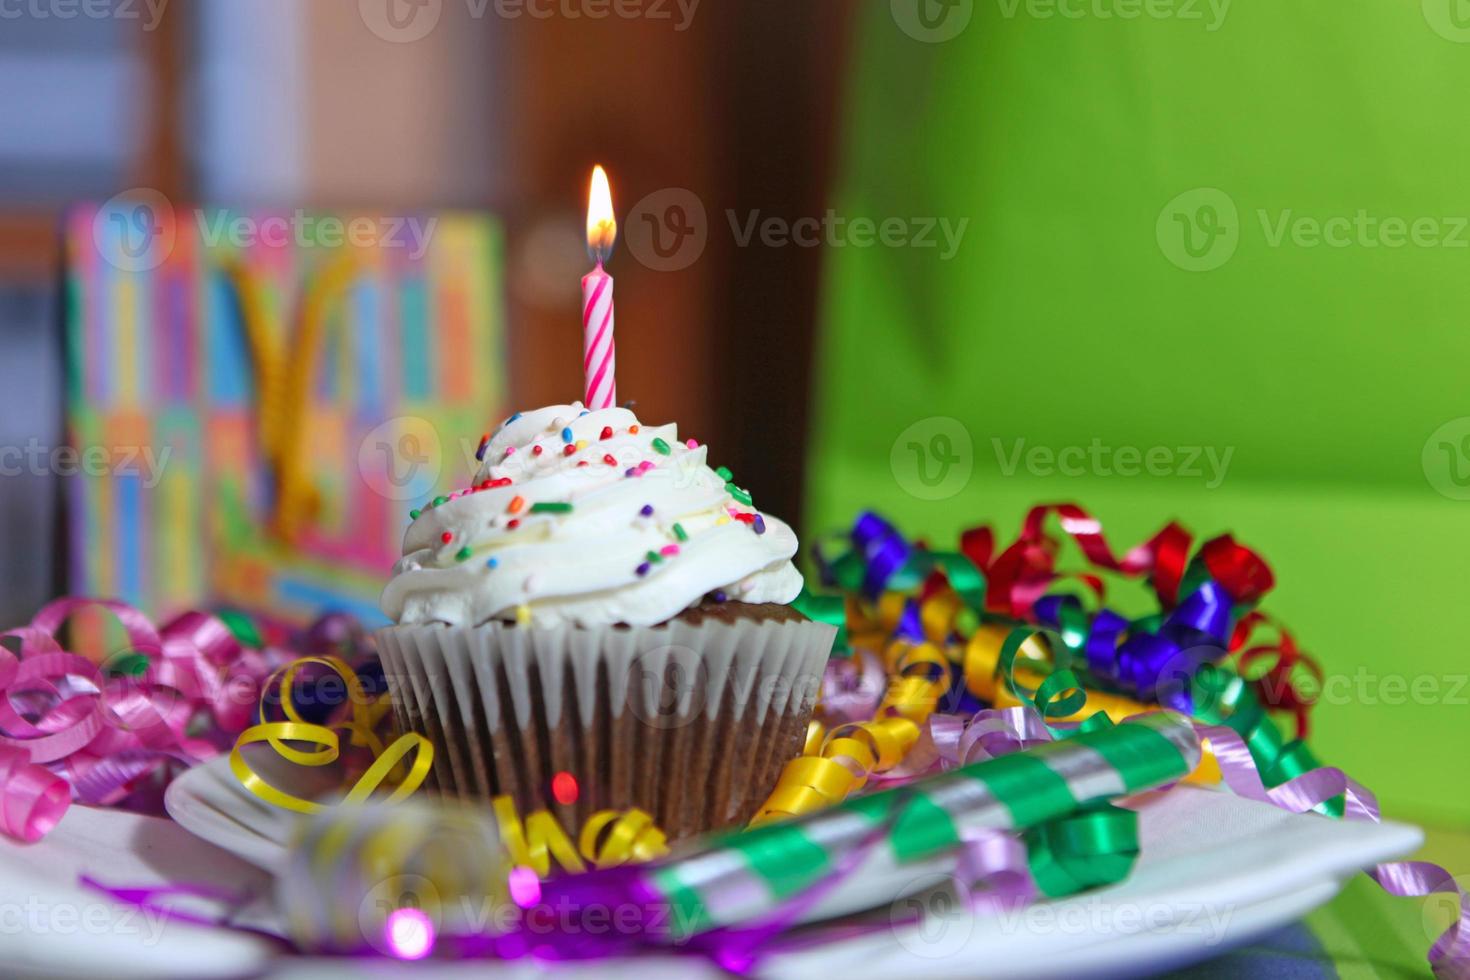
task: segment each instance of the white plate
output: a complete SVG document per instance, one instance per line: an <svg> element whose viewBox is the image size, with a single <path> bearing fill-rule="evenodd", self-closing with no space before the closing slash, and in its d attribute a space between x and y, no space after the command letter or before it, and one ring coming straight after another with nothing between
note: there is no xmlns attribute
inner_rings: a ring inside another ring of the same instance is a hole
<svg viewBox="0 0 1470 980"><path fill-rule="evenodd" d="M1345 880L1361 869L1411 853L1423 840L1418 828L1394 823L1372 824L1293 814L1217 791L1182 784L1166 793L1141 795L1129 803L1140 813L1140 856L1133 873L1121 884L1064 900L1038 903L1013 915L976 915L954 905L918 926L887 927L887 906L865 916L884 927L861 936L773 956L761 973L772 977L843 976L844 980L893 976L922 969L925 978L989 976L1136 975L1202 960L1294 921L1337 894ZM190 770L172 784L165 799L169 813L189 831L269 871L281 865L293 817L257 800L238 785L223 758ZM282 788L312 797L336 785L332 772L279 765L266 745L249 746L256 769ZM599 964L596 975L648 976L647 968L628 964ZM692 963L684 962L682 975L701 975Z"/></svg>

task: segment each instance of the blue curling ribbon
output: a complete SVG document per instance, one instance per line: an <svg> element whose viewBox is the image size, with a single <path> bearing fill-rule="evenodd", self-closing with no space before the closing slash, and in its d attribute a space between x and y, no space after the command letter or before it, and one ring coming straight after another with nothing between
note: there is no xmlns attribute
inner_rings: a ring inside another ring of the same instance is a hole
<svg viewBox="0 0 1470 980"><path fill-rule="evenodd" d="M873 512L867 511L859 515L850 534L856 551L862 555L864 563L863 591L871 598L877 598L889 585L890 580L905 567L913 550L906 540L893 526Z"/></svg>
<svg viewBox="0 0 1470 980"><path fill-rule="evenodd" d="M1041 623L1061 634L1073 652L1083 655L1092 676L1146 700L1153 700L1180 711L1192 713L1192 679L1203 664L1220 662L1226 655L1235 614L1230 597L1218 582L1207 578L1164 618L1150 617L1132 622L1111 610L1103 608L1082 626L1087 617L1075 595L1053 594L1040 598L1033 608Z"/></svg>

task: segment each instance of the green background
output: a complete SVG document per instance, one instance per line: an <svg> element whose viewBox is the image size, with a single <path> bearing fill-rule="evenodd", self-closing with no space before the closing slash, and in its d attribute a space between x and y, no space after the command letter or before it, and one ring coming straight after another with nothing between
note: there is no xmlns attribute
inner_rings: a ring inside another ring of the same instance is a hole
<svg viewBox="0 0 1470 980"><path fill-rule="evenodd" d="M1388 815L1450 828L1470 826L1463 754L1470 731L1466 595L1470 542L1469 458L1470 272L1470 125L1470 28L1450 18L1452 1L1236 0L1219 21L1206 2L1137 4L1170 16L1107 17L1128 2L1087 0L1080 19L1010 0L959 2L950 16L970 18L953 38L930 44L904 32L903 0L863 5L835 211L845 217L969 220L958 254L946 262L937 248L836 246L828 264L807 527L833 528L868 506L938 543L985 519L1009 537L1030 503L1074 499L1097 514L1117 547L1130 546L1175 517L1203 538L1228 530L1268 556L1279 582L1264 608L1286 621L1329 673L1328 699L1315 712L1314 748L1379 794ZM1084 463L1081 476L1007 462L1018 441L1056 453L1070 447L1168 447L1171 473L1125 476ZM932 491L919 480L911 441L934 451L936 433L951 437L951 480ZM1183 446L1232 453L1220 484L1183 470ZM1378 228L1340 227L1360 214L1419 225L1419 241L1391 247ZM1313 243L1312 224L1336 218L1346 244ZM1200 231L1209 205L1222 232L1211 242ZM1181 236L1192 222L1197 261ZM1297 230L1273 241L1283 218Z"/></svg>

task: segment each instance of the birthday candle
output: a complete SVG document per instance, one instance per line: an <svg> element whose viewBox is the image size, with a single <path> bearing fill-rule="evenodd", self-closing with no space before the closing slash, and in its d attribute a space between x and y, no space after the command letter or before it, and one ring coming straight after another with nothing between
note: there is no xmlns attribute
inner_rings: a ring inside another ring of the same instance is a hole
<svg viewBox="0 0 1470 980"><path fill-rule="evenodd" d="M592 410L613 407L616 403L613 280L604 270L603 263L610 254L616 237L616 225L606 173L601 166L595 166L592 177L587 218L587 239L589 252L596 263L595 268L582 279L584 344L585 405Z"/></svg>

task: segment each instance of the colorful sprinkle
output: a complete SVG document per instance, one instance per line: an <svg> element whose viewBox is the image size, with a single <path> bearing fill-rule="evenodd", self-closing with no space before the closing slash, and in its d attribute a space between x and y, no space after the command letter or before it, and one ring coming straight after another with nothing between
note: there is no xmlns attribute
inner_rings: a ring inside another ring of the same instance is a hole
<svg viewBox="0 0 1470 980"><path fill-rule="evenodd" d="M476 452L475 457L477 461L483 461L490 437L488 433L483 434Z"/></svg>
<svg viewBox="0 0 1470 980"><path fill-rule="evenodd" d="M672 526L672 530L676 537L681 542L688 542L689 536L681 524L676 522Z"/></svg>
<svg viewBox="0 0 1470 980"><path fill-rule="evenodd" d="M737 486L732 482L727 482L725 488L730 495L739 502L748 506L752 506L752 499L749 493L745 490Z"/></svg>
<svg viewBox="0 0 1470 980"><path fill-rule="evenodd" d="M636 567L635 572L640 577L647 575L651 568L651 563L644 561L646 562L641 563Z"/></svg>
<svg viewBox="0 0 1470 980"><path fill-rule="evenodd" d="M540 456L543 452L543 447L539 444L535 444L532 448L532 454L535 456Z"/></svg>
<svg viewBox="0 0 1470 980"><path fill-rule="evenodd" d="M603 460L607 465L614 466L618 465L617 459L611 454L604 454Z"/></svg>
<svg viewBox="0 0 1470 980"><path fill-rule="evenodd" d="M516 607L516 612L515 612L517 624L523 626L529 624L531 617L531 611L529 606L525 604L521 604Z"/></svg>
<svg viewBox="0 0 1470 980"><path fill-rule="evenodd" d="M752 528L756 534L764 534L766 529L765 523L763 518L760 514L756 514L751 524Z"/></svg>
<svg viewBox="0 0 1470 980"><path fill-rule="evenodd" d="M625 478L631 478L639 475L640 471L635 468L628 468L625 472Z"/></svg>
<svg viewBox="0 0 1470 980"><path fill-rule="evenodd" d="M545 501L534 503L530 509L530 513L567 513L573 511L573 505L569 502L562 502Z"/></svg>
<svg viewBox="0 0 1470 980"><path fill-rule="evenodd" d="M722 603L728 601L728 595L722 590L716 590L710 594L710 598L717 603Z"/></svg>
<svg viewBox="0 0 1470 980"><path fill-rule="evenodd" d="M561 437L565 443L573 443L573 433L570 427L564 427L561 432Z"/></svg>
<svg viewBox="0 0 1470 980"><path fill-rule="evenodd" d="M650 461L645 460L639 463L637 467L640 473L645 472L653 468L654 464Z"/></svg>
<svg viewBox="0 0 1470 980"><path fill-rule="evenodd" d="M670 445L661 438L655 437L652 441L652 446L654 450L663 455L669 455L671 451Z"/></svg>
<svg viewBox="0 0 1470 980"><path fill-rule="evenodd" d="M730 522L730 517L721 515L715 522L717 526L727 524Z"/></svg>
<svg viewBox="0 0 1470 980"><path fill-rule="evenodd" d="M508 418L504 424L507 425L518 420L522 417L522 413L518 412L515 412Z"/></svg>
<svg viewBox="0 0 1470 980"><path fill-rule="evenodd" d="M587 446L587 440L578 440L575 444L576 449L581 450Z"/></svg>
<svg viewBox="0 0 1470 980"><path fill-rule="evenodd" d="M513 518L507 522L507 530L514 530L520 526L520 520L517 518Z"/></svg>
<svg viewBox="0 0 1470 980"><path fill-rule="evenodd" d="M662 557L659 553L652 550L650 550L645 554L645 558L649 563L654 564L658 563L662 561Z"/></svg>
<svg viewBox="0 0 1470 980"><path fill-rule="evenodd" d="M452 540L453 536L451 532L446 531L441 534L441 541L447 544Z"/></svg>
<svg viewBox="0 0 1470 980"><path fill-rule="evenodd" d="M455 559L462 562L468 559L471 555L471 550L469 546L464 546L455 553Z"/></svg>
<svg viewBox="0 0 1470 980"><path fill-rule="evenodd" d="M525 498L517 494L509 502L507 506L507 511L512 514L519 513L525 505Z"/></svg>
<svg viewBox="0 0 1470 980"><path fill-rule="evenodd" d="M564 447L563 452L565 456L571 456L577 451L574 445L569 444Z"/></svg>
<svg viewBox="0 0 1470 980"><path fill-rule="evenodd" d="M692 438L686 440L686 447L692 450L698 448L698 444L696 440Z"/></svg>
<svg viewBox="0 0 1470 980"><path fill-rule="evenodd" d="M506 449L504 456L506 459L513 455L516 451L516 446L511 446Z"/></svg>
<svg viewBox="0 0 1470 980"><path fill-rule="evenodd" d="M431 506L437 507L448 502L450 498L441 495L437 497L431 502Z"/></svg>
<svg viewBox="0 0 1470 980"><path fill-rule="evenodd" d="M639 509L639 514L644 517L651 517L654 511L652 504L645 504Z"/></svg>
<svg viewBox="0 0 1470 980"><path fill-rule="evenodd" d="M488 569L494 569L498 567L499 563L497 558L492 557L486 560L485 567Z"/></svg>
<svg viewBox="0 0 1470 980"><path fill-rule="evenodd" d="M679 546L675 544L670 544L662 547L658 552L664 557L672 557L677 556L680 552Z"/></svg>
<svg viewBox="0 0 1470 980"><path fill-rule="evenodd" d="M416 520L421 514L421 510L416 508L415 509L411 509L409 513L411 520Z"/></svg>
<svg viewBox="0 0 1470 980"><path fill-rule="evenodd" d="M715 469L715 473L722 481L729 482L732 480L733 474L727 467L722 466Z"/></svg>
<svg viewBox="0 0 1470 980"><path fill-rule="evenodd" d="M613 429L609 426L604 426L600 434L600 439L605 440L612 438L613 434Z"/></svg>
<svg viewBox="0 0 1470 980"><path fill-rule="evenodd" d="M630 434L637 434L640 430L640 426L637 424L630 425L628 430Z"/></svg>
<svg viewBox="0 0 1470 980"><path fill-rule="evenodd" d="M750 513L732 511L730 516L741 523L752 524L756 515Z"/></svg>

